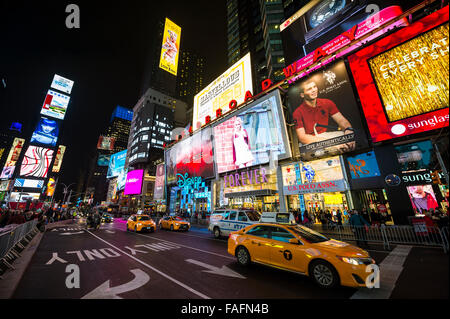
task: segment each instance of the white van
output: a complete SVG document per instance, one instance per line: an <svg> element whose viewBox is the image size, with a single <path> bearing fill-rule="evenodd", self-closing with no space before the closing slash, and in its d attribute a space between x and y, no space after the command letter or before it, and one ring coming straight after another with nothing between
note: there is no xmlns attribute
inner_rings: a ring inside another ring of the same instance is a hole
<svg viewBox="0 0 450 319"><path fill-rule="evenodd" d="M261 214L256 211L252 210L240 209L220 209L215 211L211 214L210 221L208 229L213 233L215 238L219 238L223 236L228 236L231 232L239 230L253 224L260 222Z"/></svg>

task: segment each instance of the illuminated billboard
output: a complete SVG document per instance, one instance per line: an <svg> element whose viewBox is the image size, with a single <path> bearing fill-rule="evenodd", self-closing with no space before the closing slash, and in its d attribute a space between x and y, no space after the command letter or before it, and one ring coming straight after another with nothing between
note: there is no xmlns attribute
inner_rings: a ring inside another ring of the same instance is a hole
<svg viewBox="0 0 450 319"><path fill-rule="evenodd" d="M8 180L4 180L6 181L0 181L0 192L9 191L10 189L10 187L12 183L12 181Z"/></svg>
<svg viewBox="0 0 450 319"><path fill-rule="evenodd" d="M98 142L97 149L110 151L114 150L115 138L112 137L100 136Z"/></svg>
<svg viewBox="0 0 450 319"><path fill-rule="evenodd" d="M288 93L289 101L289 109L293 118L295 133L298 138L302 158L309 160L326 156L335 155L367 147L368 143L361 119L357 103L345 65L342 60L322 70L318 71L290 86Z"/></svg>
<svg viewBox="0 0 450 319"><path fill-rule="evenodd" d="M211 136L212 132L211 128L206 128L190 137L184 139L176 144L165 153L166 158L165 162L167 166L167 183L171 184L176 182L178 178L177 175L186 175L195 176L205 178L209 178L215 176L214 169L214 164L212 140Z"/></svg>
<svg viewBox="0 0 450 319"><path fill-rule="evenodd" d="M8 179L12 178L15 168L15 166L18 160L25 142L25 139L15 138L5 163L5 165L2 171L0 178L4 179Z"/></svg>
<svg viewBox="0 0 450 319"><path fill-rule="evenodd" d="M179 55L180 48L181 28L167 18L166 18L164 31L163 36L163 40L159 67L164 70L176 76L177 75L177 71Z"/></svg>
<svg viewBox="0 0 450 319"><path fill-rule="evenodd" d="M232 116L230 116L214 126L214 149L217 171L221 173L261 164L266 164L273 160L285 159L291 156L289 144L287 137L285 121L281 105L281 98L278 90L277 90L252 103Z"/></svg>
<svg viewBox="0 0 450 319"><path fill-rule="evenodd" d="M49 197L53 196L56 188L56 182L54 178L49 178L49 180L47 184L47 194L45 194Z"/></svg>
<svg viewBox="0 0 450 319"><path fill-rule="evenodd" d="M50 164L53 158L54 151L50 149L39 147L33 146L29 146L25 154L21 167L20 171L20 175L23 176L42 178L46 178L48 173Z"/></svg>
<svg viewBox="0 0 450 319"><path fill-rule="evenodd" d="M30 143L34 143L43 144L50 146L55 146L58 138L59 132L59 124L54 120L42 117L39 121L35 131L33 133L31 138Z"/></svg>
<svg viewBox="0 0 450 319"><path fill-rule="evenodd" d="M124 151L111 155L110 162L109 160L109 165L107 174L107 178L112 178L117 177L121 174L119 173L124 170L126 160L127 150L124 150Z"/></svg>
<svg viewBox="0 0 450 319"><path fill-rule="evenodd" d="M244 103L246 92L248 91L253 92L251 63L250 54L249 53L241 59L194 97L193 118L193 125L194 129L198 129L205 124L205 119L208 115L213 121L216 117L216 111L220 108L222 111L222 115L230 111L229 104L232 100L236 100L238 104Z"/></svg>
<svg viewBox="0 0 450 319"><path fill-rule="evenodd" d="M100 155L98 156L97 165L103 167L108 167L109 165L110 159L110 155Z"/></svg>
<svg viewBox="0 0 450 319"><path fill-rule="evenodd" d="M373 141L378 142L446 127L449 125L449 66L448 45L449 29L447 7L433 13L406 28L400 30L371 45L348 58L353 73L363 109Z"/></svg>
<svg viewBox="0 0 450 319"><path fill-rule="evenodd" d="M136 195L141 194L144 174L144 170L136 170L129 172L127 175L124 193L124 195Z"/></svg>
<svg viewBox="0 0 450 319"><path fill-rule="evenodd" d="M49 90L46 96L41 112L42 115L49 116L61 120L63 120L70 101L70 97L52 90Z"/></svg>
<svg viewBox="0 0 450 319"><path fill-rule="evenodd" d="M55 73L51 86L52 88L68 94L70 94L74 83L73 81L65 78L56 74Z"/></svg>
<svg viewBox="0 0 450 319"><path fill-rule="evenodd" d="M165 164L161 164L157 166L156 171L156 176L154 194L154 198L155 200L164 198L164 194L165 176Z"/></svg>
<svg viewBox="0 0 450 319"><path fill-rule="evenodd" d="M57 152L54 163L53 164L52 172L55 173L59 173L61 168L64 155L66 148L65 146L61 145L60 145Z"/></svg>
<svg viewBox="0 0 450 319"><path fill-rule="evenodd" d="M39 200L40 196L40 193L34 193L16 192L12 192L10 197L10 201L13 202L25 202L29 200Z"/></svg>
<svg viewBox="0 0 450 319"><path fill-rule="evenodd" d="M14 183L14 187L29 188L43 188L44 184L44 180L37 180L25 179L17 178Z"/></svg>

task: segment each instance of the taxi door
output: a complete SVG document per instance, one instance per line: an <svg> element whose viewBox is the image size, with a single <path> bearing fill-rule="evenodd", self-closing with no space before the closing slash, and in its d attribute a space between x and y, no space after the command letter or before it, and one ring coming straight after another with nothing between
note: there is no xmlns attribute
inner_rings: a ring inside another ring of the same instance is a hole
<svg viewBox="0 0 450 319"><path fill-rule="evenodd" d="M306 249L302 243L297 244L293 244L289 243L289 239L298 239L290 232L282 227L277 227L271 226L271 232L270 249L270 260L272 265L280 267L299 272L306 273L306 266L307 264L305 256L305 249Z"/></svg>
<svg viewBox="0 0 450 319"><path fill-rule="evenodd" d="M246 238L243 244L248 250L252 261L255 261L269 264L270 254L270 245L271 243L269 235L269 227L262 225L258 225L246 232Z"/></svg>
<svg viewBox="0 0 450 319"><path fill-rule="evenodd" d="M135 216L131 216L128 220L128 229L133 230L134 230L136 219L136 217Z"/></svg>

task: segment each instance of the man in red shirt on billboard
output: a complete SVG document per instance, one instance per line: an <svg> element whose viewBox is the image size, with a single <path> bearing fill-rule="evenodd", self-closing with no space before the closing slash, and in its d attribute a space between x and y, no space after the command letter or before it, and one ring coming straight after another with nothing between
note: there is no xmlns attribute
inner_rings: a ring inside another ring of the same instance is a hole
<svg viewBox="0 0 450 319"><path fill-rule="evenodd" d="M316 83L312 80L307 80L300 85L300 95L305 101L293 112L293 116L299 141L303 144L309 144L353 133L352 127L350 123L342 114L338 109L334 102L328 99L324 99L318 98L318 88ZM331 132L327 132L329 119L330 116L337 124L341 131ZM349 142L338 147L344 151L350 151L355 149L355 142Z"/></svg>

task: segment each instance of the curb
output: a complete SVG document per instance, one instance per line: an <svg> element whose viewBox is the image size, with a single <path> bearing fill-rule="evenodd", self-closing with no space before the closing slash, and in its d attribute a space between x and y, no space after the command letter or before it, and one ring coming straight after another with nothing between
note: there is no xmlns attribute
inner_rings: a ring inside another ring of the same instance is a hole
<svg viewBox="0 0 450 319"><path fill-rule="evenodd" d="M22 277L29 265L33 256L38 248L42 238L45 233L38 232L38 234L34 237L30 243L21 254L21 257L16 260L13 265L16 270L9 270L4 274L2 275L3 279L0 279L0 299L11 299Z"/></svg>

